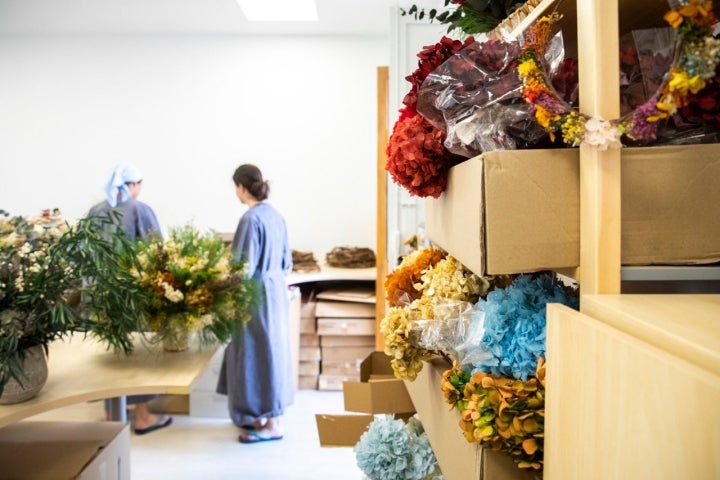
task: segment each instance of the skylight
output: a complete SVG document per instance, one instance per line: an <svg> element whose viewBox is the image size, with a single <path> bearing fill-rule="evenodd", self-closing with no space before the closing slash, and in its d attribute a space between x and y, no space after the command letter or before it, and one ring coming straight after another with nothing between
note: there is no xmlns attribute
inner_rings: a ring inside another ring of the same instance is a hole
<svg viewBox="0 0 720 480"><path fill-rule="evenodd" d="M268 21L281 22L291 21L302 22L318 21L317 7L315 0L236 0L248 21L270 22Z"/></svg>

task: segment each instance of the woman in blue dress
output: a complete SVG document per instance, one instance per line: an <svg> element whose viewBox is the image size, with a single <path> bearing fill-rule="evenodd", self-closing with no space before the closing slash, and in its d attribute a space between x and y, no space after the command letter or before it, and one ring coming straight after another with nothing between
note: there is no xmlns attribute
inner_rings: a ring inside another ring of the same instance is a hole
<svg viewBox="0 0 720 480"><path fill-rule="evenodd" d="M241 217L231 246L234 256L245 261L248 276L255 280L259 291L260 299L252 312L248 323L239 328L226 348L216 391L228 396L229 414L234 424L241 428L239 442L248 443L282 439L283 435L281 417L294 398L294 388L290 341L288 288L286 278L292 269L292 259L285 220L275 208L265 201L269 193L269 185L255 165L245 164L237 168L233 176L237 197L248 209Z"/></svg>

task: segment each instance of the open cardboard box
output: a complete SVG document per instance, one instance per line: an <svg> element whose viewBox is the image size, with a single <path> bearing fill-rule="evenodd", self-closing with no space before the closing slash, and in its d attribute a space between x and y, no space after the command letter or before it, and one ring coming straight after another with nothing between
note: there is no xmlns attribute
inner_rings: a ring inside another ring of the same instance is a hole
<svg viewBox="0 0 720 480"><path fill-rule="evenodd" d="M580 196L579 152L576 148L546 150L519 150L490 152L465 161L450 170L446 191L437 199L426 199L426 230L430 239L478 275L489 275L578 268L580 251ZM625 148L622 152L621 209L622 221L621 260L623 265L668 265L712 263L720 261L720 189L716 184L720 176L720 144Z"/></svg>
<svg viewBox="0 0 720 480"><path fill-rule="evenodd" d="M91 480L130 480L130 448L129 425L118 422L66 422L44 421L23 421L3 427L0 431L0 479L22 479L49 480L68 479Z"/></svg>
<svg viewBox="0 0 720 480"><path fill-rule="evenodd" d="M367 356L360 365L360 381L343 381L343 394L345 411L360 413L338 415L316 414L316 420L319 438L321 446L354 446L373 419L375 414L395 414L396 418L407 419L415 413L415 408L406 388L404 381L394 378L390 364L390 358L383 352L376 351Z"/></svg>

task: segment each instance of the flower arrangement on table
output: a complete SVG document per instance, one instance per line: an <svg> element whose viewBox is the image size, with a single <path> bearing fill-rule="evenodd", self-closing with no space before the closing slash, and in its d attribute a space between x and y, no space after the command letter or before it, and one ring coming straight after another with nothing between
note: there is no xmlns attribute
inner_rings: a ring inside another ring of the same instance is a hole
<svg viewBox="0 0 720 480"><path fill-rule="evenodd" d="M132 246L122 234L105 234L105 226L119 220L111 215L93 220L85 219L72 225L63 219L60 210L45 210L41 216L12 216L0 209L0 395L9 380L14 379L21 387L25 378L22 368L27 350L40 345L47 355L49 343L75 331L86 331L92 334L98 318L112 316L121 320L135 322L134 312L127 306L132 306L138 293L134 280L118 262L117 252L126 252L132 260ZM119 346L128 346L120 341Z"/></svg>
<svg viewBox="0 0 720 480"><path fill-rule="evenodd" d="M358 466L369 480L440 480L444 478L440 470L435 456L421 422L415 417L411 417L406 424L402 419L394 419L392 415L378 415L370 424L367 430L363 433L354 449Z"/></svg>
<svg viewBox="0 0 720 480"><path fill-rule="evenodd" d="M237 328L250 320L249 310L256 300L257 292L253 281L247 277L244 271L244 262L234 260L230 251L219 236L212 232L202 233L191 225L171 229L168 240L154 238L138 242L136 248L137 264L126 264L147 300L144 313L150 330L155 333L153 341L162 341L168 350L180 350L188 346L184 343L188 334L197 334L201 342L212 343L225 343ZM133 333L129 329L126 334Z"/></svg>
<svg viewBox="0 0 720 480"><path fill-rule="evenodd" d="M713 37L713 29L716 21L710 0L679 0L677 7L669 11L664 18L678 33L678 59L671 67L658 91L648 100L622 119L610 120L595 118L582 114L558 97L544 73L541 58L551 36L552 26L559 18L557 14L540 18L527 33L518 71L523 83L523 98L534 107L536 121L552 135L559 132L564 143L570 146L589 145L601 149L620 148L623 135L632 141L656 140L661 122L676 114L678 110L690 104L691 96L700 93L708 84L712 84L720 58L720 40Z"/></svg>

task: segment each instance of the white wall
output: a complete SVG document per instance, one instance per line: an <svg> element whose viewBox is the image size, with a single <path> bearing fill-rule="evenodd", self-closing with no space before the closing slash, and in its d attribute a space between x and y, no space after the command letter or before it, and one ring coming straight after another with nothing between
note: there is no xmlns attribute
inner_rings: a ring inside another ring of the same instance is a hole
<svg viewBox="0 0 720 480"><path fill-rule="evenodd" d="M44 208L59 207L70 220L83 215L92 204L103 199L102 186L109 168L117 161L133 161L145 175L142 198L154 208L164 229L191 221L200 228L232 232L244 208L236 198L231 176L237 164L256 163L271 182L270 200L286 216L293 249L314 252L319 261L335 246L363 246L375 249L376 221L376 67L389 64L388 38L377 37L103 36L0 36L0 208L15 214L35 214Z"/></svg>

